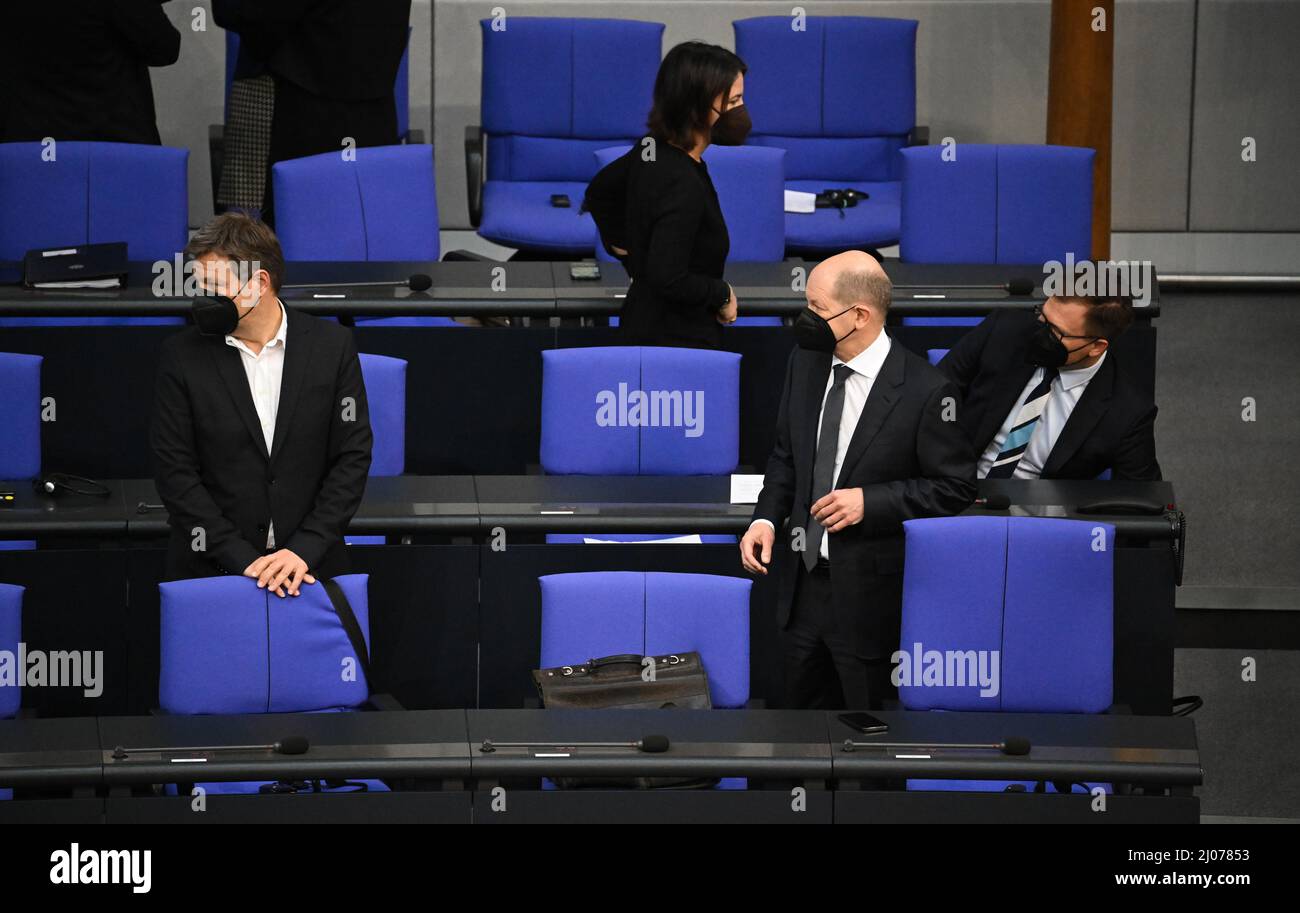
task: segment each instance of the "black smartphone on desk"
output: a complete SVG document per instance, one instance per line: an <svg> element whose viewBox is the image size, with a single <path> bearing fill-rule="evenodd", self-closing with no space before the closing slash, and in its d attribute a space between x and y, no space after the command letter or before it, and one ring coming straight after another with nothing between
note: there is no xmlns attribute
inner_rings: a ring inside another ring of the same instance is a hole
<svg viewBox="0 0 1300 913"><path fill-rule="evenodd" d="M889 727L886 723L866 712L851 712L838 715L839 720L848 726L863 734L877 734L887 732Z"/></svg>

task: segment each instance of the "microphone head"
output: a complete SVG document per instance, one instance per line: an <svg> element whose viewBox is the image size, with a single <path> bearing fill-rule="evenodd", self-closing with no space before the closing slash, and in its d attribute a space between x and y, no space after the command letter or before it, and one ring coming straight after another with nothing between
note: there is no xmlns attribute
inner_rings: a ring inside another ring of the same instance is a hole
<svg viewBox="0 0 1300 913"><path fill-rule="evenodd" d="M1026 296L1031 294L1036 284L1031 280L1021 278L1010 280L1007 284L1007 289L1010 296Z"/></svg>
<svg viewBox="0 0 1300 913"><path fill-rule="evenodd" d="M276 744L276 752L288 755L297 755L304 754L308 751L309 745L308 739L302 736L290 736L280 740Z"/></svg>
<svg viewBox="0 0 1300 913"><path fill-rule="evenodd" d="M1002 494L993 494L984 499L984 508L992 510L1005 510L1009 508L1011 504L1009 496Z"/></svg>
<svg viewBox="0 0 1300 913"><path fill-rule="evenodd" d="M641 741L639 747L641 751L648 753L663 753L668 751L670 746L670 740L665 735L647 735Z"/></svg>
<svg viewBox="0 0 1300 913"><path fill-rule="evenodd" d="M408 281L409 286L412 291L419 292L425 291L432 287L433 282L430 276L426 274L413 274Z"/></svg>
<svg viewBox="0 0 1300 913"><path fill-rule="evenodd" d="M1012 737L1005 739L1002 752L1007 755L1020 756L1026 755L1030 753L1030 744L1029 740L1022 737Z"/></svg>

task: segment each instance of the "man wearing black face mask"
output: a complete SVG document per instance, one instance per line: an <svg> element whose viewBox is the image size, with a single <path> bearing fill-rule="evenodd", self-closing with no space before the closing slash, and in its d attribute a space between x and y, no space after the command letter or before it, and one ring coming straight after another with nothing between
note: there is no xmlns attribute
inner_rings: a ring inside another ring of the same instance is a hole
<svg viewBox="0 0 1300 913"><path fill-rule="evenodd" d="M186 249L205 294L193 302L195 325L167 339L160 360L151 435L156 485L172 526L166 565L167 579L242 573L277 595L298 595L301 584L349 572L343 534L362 497L371 458L372 435L358 357L349 329L286 308L277 296L285 266L279 244L268 227L241 214L226 213L195 233Z"/></svg>
<svg viewBox="0 0 1300 913"><path fill-rule="evenodd" d="M1122 371L1110 344L1133 322L1131 301L1114 297L1079 298L1051 297L1033 314L995 311L955 345L939 366L961 389L964 399L958 415L977 458L979 478L1054 479L1093 479L1108 469L1113 479L1160 480L1154 440L1154 422L1157 410L1152 398Z"/></svg>
<svg viewBox="0 0 1300 913"><path fill-rule="evenodd" d="M814 269L807 282L808 306L795 323L797 347L790 358L777 421L777 435L751 525L740 545L742 565L751 573L767 575L775 554L784 570L779 579L778 619L784 633L786 707L794 708L878 708L897 694L890 680L889 658L899 645L905 519L955 514L970 504L975 494L974 462L956 420L956 390L938 371L883 330L892 288L880 265L866 252L851 251L829 258ZM790 531L777 536L788 517Z"/></svg>

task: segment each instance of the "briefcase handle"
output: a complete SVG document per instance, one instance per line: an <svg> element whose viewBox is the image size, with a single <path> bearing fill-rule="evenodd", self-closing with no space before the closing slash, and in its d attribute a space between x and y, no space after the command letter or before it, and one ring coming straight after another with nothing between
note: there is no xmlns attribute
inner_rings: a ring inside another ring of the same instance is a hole
<svg viewBox="0 0 1300 913"><path fill-rule="evenodd" d="M588 671L593 672L608 666L623 665L634 665L640 667L643 663L643 656L636 654L618 654L592 659L587 663Z"/></svg>

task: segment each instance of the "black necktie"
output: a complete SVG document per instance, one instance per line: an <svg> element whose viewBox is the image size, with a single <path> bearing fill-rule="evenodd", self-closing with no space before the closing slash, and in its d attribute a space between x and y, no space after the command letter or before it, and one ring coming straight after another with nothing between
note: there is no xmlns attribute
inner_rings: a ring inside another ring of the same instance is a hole
<svg viewBox="0 0 1300 913"><path fill-rule="evenodd" d="M834 365L834 381L826 397L822 413L820 430L815 458L810 506L832 490L834 469L845 396L845 382L855 372L847 364ZM820 542L825 530L810 513L803 558L806 568L811 571L819 559Z"/></svg>

